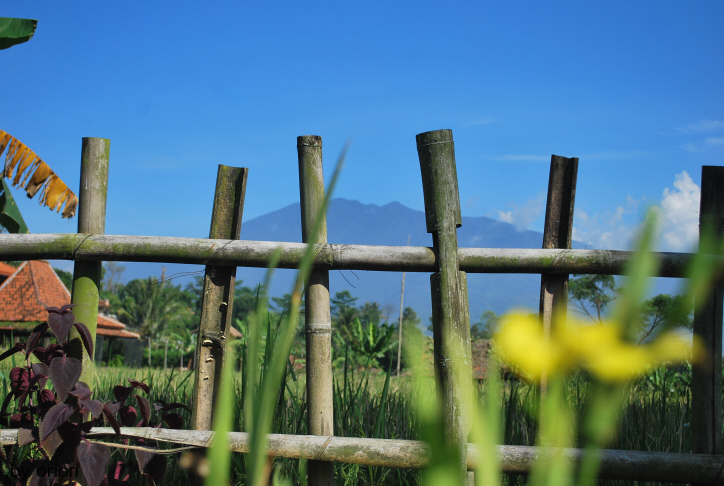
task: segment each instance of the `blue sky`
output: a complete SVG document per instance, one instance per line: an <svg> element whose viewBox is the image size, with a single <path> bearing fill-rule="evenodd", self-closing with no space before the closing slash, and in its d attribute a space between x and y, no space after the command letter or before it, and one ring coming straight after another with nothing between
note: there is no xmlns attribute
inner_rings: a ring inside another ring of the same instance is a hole
<svg viewBox="0 0 724 486"><path fill-rule="evenodd" d="M661 239L662 249L687 252L695 241L701 166L724 164L724 92L721 88L724 54L724 3L720 2L356 2L81 2L5 2L0 15L40 19L32 41L1 52L4 96L0 126L34 150L76 191L82 136L111 138L111 162L106 234L207 237L217 163L250 167L245 209L246 220L299 201L296 136L310 134L322 135L327 177L345 141L352 143L336 196L382 205L394 201L422 211L423 196L415 143L416 133L444 128L453 129L463 215L495 217L529 229L542 230L550 154L580 157L574 237L596 248L625 249L647 206L661 206L665 221ZM13 190L32 233L76 232L78 222L65 220Z"/></svg>

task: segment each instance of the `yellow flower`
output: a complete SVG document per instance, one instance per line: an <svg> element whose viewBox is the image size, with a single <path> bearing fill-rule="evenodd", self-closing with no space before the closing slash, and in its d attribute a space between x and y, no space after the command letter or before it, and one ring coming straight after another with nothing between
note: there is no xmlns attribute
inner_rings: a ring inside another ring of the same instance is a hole
<svg viewBox="0 0 724 486"><path fill-rule="evenodd" d="M628 381L644 373L653 366L666 362L679 362L692 357L696 360L703 355L702 347L696 336L692 342L687 342L678 334L671 332L664 333L651 344L637 346L623 339L620 327L613 322L593 325L572 319L555 325L550 337L546 337L536 317L529 314L515 313L505 317L495 337L495 342L504 360L518 368L524 374L537 380L545 373L563 375L576 366L583 366L604 381Z"/></svg>
<svg viewBox="0 0 724 486"><path fill-rule="evenodd" d="M628 381L646 372L655 362L651 354L648 350L625 343L619 343L616 345L604 348L597 352L586 355L581 355L582 364L603 381Z"/></svg>
<svg viewBox="0 0 724 486"><path fill-rule="evenodd" d="M543 331L536 318L526 314L511 314L503 318L502 324L494 338L497 347L508 362L516 366L525 374L535 379L539 379L544 372L548 373L555 372L567 366L565 356L561 347L549 339L545 339Z"/></svg>
<svg viewBox="0 0 724 486"><path fill-rule="evenodd" d="M673 332L667 332L658 338L655 342L650 345L657 358L661 361L675 362L684 360L690 357L695 363L700 361L706 356L706 351L699 336L694 335L693 343L686 342L680 334Z"/></svg>

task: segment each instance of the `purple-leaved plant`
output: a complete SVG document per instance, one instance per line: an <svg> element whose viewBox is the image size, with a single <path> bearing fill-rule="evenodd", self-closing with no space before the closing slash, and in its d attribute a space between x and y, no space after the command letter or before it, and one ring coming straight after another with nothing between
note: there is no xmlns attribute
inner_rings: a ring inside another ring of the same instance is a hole
<svg viewBox="0 0 724 486"><path fill-rule="evenodd" d="M33 329L26 343L18 343L0 355L1 361L17 353L25 353L25 366L14 367L10 373L10 390L0 408L0 425L18 429L18 447L33 446L30 457L16 466L9 463L13 446L0 447L0 461L9 467L10 476L0 472L0 484L23 486L53 486L67 483L69 472L81 470L89 486L129 486L131 474L141 472L156 486L160 485L166 470L166 459L145 441L139 438L135 444L145 449L134 449L136 462L117 461L109 465L112 450L107 445L91 440L87 437L93 426L100 426L107 422L120 438L121 426L160 427L164 422L168 428L183 428L183 416L173 410L188 408L184 404L155 401L154 407L159 419L158 425L151 420L151 406L148 398L133 392L141 389L147 396L151 390L147 384L129 378L129 386L117 385L113 390L115 401L102 402L92 399L92 393L87 384L79 381L82 365L79 360L69 356L69 332L75 326L88 356L93 356L93 342L90 332L84 324L76 322L71 304L60 307L48 307L48 320ZM57 343L44 348L38 346L48 329L56 336ZM137 407L124 404L132 395ZM13 400L15 413L7 412ZM49 380L55 391L45 388ZM31 364L30 357L34 355L38 362ZM122 441L128 446L128 438Z"/></svg>

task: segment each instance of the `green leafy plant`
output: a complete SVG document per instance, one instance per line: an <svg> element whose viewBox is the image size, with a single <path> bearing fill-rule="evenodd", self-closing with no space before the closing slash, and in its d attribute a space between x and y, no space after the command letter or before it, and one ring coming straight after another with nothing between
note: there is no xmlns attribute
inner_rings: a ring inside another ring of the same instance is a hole
<svg viewBox="0 0 724 486"><path fill-rule="evenodd" d="M348 346L356 365L372 366L379 367L378 360L397 347L396 338L396 331L395 327L386 323L381 324L371 321L363 324L359 318L355 318L354 322L349 327L345 333L340 332L335 333L334 337L338 349L344 349Z"/></svg>
<svg viewBox="0 0 724 486"><path fill-rule="evenodd" d="M38 21L34 19L10 18L4 17L0 17L0 50L5 49L29 41L36 31Z"/></svg>

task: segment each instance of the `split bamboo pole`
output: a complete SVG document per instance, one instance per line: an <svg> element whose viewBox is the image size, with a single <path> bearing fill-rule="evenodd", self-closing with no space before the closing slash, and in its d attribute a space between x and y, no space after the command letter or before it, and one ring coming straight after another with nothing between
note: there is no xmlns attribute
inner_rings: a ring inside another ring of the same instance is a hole
<svg viewBox="0 0 724 486"><path fill-rule="evenodd" d="M724 285L721 280L717 280L710 292L705 304L695 311L693 328L694 334L700 337L708 354L703 363L695 364L692 369L692 416L691 420L692 452L708 454L722 454L722 312L724 304ZM704 166L702 170L700 212L700 237L707 232L713 232L719 242L724 234L724 167Z"/></svg>
<svg viewBox="0 0 724 486"><path fill-rule="evenodd" d="M307 245L301 243L143 236L71 234L2 234L0 238L0 260L36 260L41 259L175 263L266 268L276 248L280 248L281 252L278 268L297 269ZM623 275L625 266L633 256L631 251L593 250L458 248L459 269L471 273L571 274L576 273ZM432 273L437 267L437 260L433 248L417 247L325 244L319 245L313 268L331 270L357 270ZM689 253L657 252L661 265L656 276L671 278L686 278L686 267L693 255ZM724 257L712 256L712 264L724 266Z"/></svg>
<svg viewBox="0 0 724 486"><path fill-rule="evenodd" d="M269 434L269 455L274 457L301 458L373 466L420 469L426 467L429 461L429 449L426 443L420 441L362 438L333 437ZM723 458L719 455L640 451L600 450L599 479L676 483L702 483L721 486L724 482L720 474ZM214 432L155 428L131 428L121 427L121 438L140 438L203 448L209 447L213 440ZM527 474L536 460L551 453L551 449L529 446L503 446L498 446L498 459L503 472L509 474ZM250 449L250 437L248 433L232 432L228 435L229 449L234 452L248 453ZM111 427L95 427L85 436L93 441L116 435ZM17 429L2 429L0 433L0 445L17 445ZM467 467L472 470L478 466L479 452L475 444L468 444ZM565 448L564 455L577 463L581 461L585 450Z"/></svg>
<svg viewBox="0 0 724 486"><path fill-rule="evenodd" d="M542 249L571 249L573 220L578 163L578 158L568 158L552 155L551 160L544 227ZM539 315L540 321L543 327L545 336L550 336L552 324L566 318L568 285L569 274L541 274L541 285ZM541 397L546 396L547 386L547 380L545 376L541 381Z"/></svg>
<svg viewBox="0 0 724 486"><path fill-rule="evenodd" d="M82 143L78 219L78 232L88 234L103 234L105 230L105 222L109 164L110 140L101 138L83 137ZM85 324L91 335L91 343L95 344L98 314L99 292L101 282L102 260L91 261L77 259L74 265L71 303L76 305L73 311L77 322ZM80 336L75 328L71 328L69 356L82 360L82 372L80 380L87 383L92 383L94 362L94 357L88 355L81 343ZM47 305L56 307L57 303L48 302Z"/></svg>
<svg viewBox="0 0 724 486"><path fill-rule="evenodd" d="M578 162L579 158L568 158L552 155L551 160L542 249L571 249L573 220ZM541 275L540 317L546 333L550 333L551 323L559 318L565 318L567 304L568 274Z"/></svg>
<svg viewBox="0 0 724 486"><path fill-rule="evenodd" d="M211 430L213 412L221 381L221 376L230 330L235 286L236 266L225 266L207 265L205 272L198 339L195 354L195 386L192 410L192 427L196 430ZM210 229L210 238L232 240L239 239L241 228L248 169L219 165Z"/></svg>
<svg viewBox="0 0 724 486"><path fill-rule="evenodd" d="M306 282L305 304L306 380L308 402L308 430L311 434L321 436L330 436L334 434L333 421L333 385L331 359L331 322L329 288L329 274L327 269L313 269ZM322 157L322 140L320 136L309 135L297 137L302 229L302 239L304 243L326 245L327 239L326 214L318 214L324 203L325 194ZM334 484L334 463L312 460L308 464L308 481L311 486L330 486ZM322 217L321 226L316 236L311 234L317 222L316 217ZM315 236L314 242L309 240L311 236Z"/></svg>
<svg viewBox="0 0 724 486"><path fill-rule="evenodd" d="M438 130L417 134L416 141L422 176L427 232L432 234L433 248L437 256L437 269L430 277L432 305L434 356L437 381L442 392L443 426L444 440L448 447L457 449L460 458L459 471L461 484L468 480L466 473L467 440L469 431L469 423L464 410L468 408L463 399L472 395L463 388L470 386L472 372L471 361L470 328L469 321L465 322L465 304L461 296L461 278L458 262L457 228L462 226L452 130Z"/></svg>

